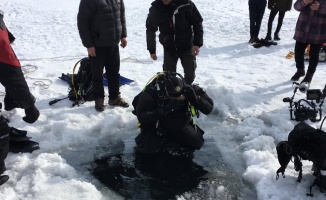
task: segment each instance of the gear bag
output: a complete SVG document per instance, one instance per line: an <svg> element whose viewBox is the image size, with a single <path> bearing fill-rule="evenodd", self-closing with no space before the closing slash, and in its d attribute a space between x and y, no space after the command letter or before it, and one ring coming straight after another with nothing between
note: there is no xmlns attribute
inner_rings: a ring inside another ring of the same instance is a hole
<svg viewBox="0 0 326 200"><path fill-rule="evenodd" d="M81 100L88 101L92 101L94 100L93 93L92 80L91 65L88 57L85 57L77 62L74 67L73 72L70 76L71 77L70 88L68 95L68 98L72 101L77 101ZM77 74L74 73L77 66L80 62L79 68ZM62 74L62 78L60 79L64 79L64 74Z"/></svg>
<svg viewBox="0 0 326 200"><path fill-rule="evenodd" d="M279 143L276 148L278 156L278 160L281 166L276 173L276 179L280 178L279 177L279 173L282 173L282 175L285 179L284 173L286 168L292 157L294 158L294 169L299 173L298 177L297 182L301 182L302 176L302 164L301 160L308 160L313 162L314 173L313 175L317 177L313 184L310 188L310 194L306 195L312 196L311 192L311 188L316 185L320 187L324 187L323 184L316 184L321 178L321 170L326 170L326 133L320 129L316 129L310 126L304 122L299 122L289 134L288 141L283 141ZM326 188L320 188L320 191L325 191Z"/></svg>
<svg viewBox="0 0 326 200"><path fill-rule="evenodd" d="M78 105L81 100L81 102L88 101L93 101L94 99L93 93L92 78L91 67L91 63L88 57L85 57L77 62L74 67L73 69L73 73L72 74L66 73L67 74L62 73L61 77L58 77L62 80L68 83L69 85L69 89L68 96L64 98L58 99L53 100L49 102L49 105L52 105L62 100L69 98L69 100L76 102L72 105ZM120 75L119 81L119 85L125 85L134 82L133 80L127 78ZM108 86L108 80L105 74L103 76L103 85ZM78 72L76 74L75 72L78 65L79 64Z"/></svg>
<svg viewBox="0 0 326 200"><path fill-rule="evenodd" d="M36 142L31 140L31 139L32 138L27 136L27 131L23 130L21 130L11 127L9 130L10 139L9 140L9 152L16 153L30 153L36 150L40 149L39 145L40 144Z"/></svg>

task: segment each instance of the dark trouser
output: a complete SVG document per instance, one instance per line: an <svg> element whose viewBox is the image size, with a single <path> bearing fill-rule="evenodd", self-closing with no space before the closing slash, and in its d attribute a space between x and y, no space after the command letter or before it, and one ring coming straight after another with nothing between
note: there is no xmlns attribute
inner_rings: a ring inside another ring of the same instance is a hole
<svg viewBox="0 0 326 200"><path fill-rule="evenodd" d="M0 117L0 174L2 174L5 169L4 160L6 159L9 149L9 127L5 118L1 116Z"/></svg>
<svg viewBox="0 0 326 200"><path fill-rule="evenodd" d="M5 108L9 107L13 109L18 107L27 108L33 105L35 100L33 96L31 94L28 86L22 71L21 67L12 66L4 63L0 62L0 80L1 84L5 87L6 95L4 100L5 102Z"/></svg>
<svg viewBox="0 0 326 200"><path fill-rule="evenodd" d="M204 142L202 134L198 131L192 126L191 125L187 125L186 127L166 137L168 141L174 142L182 145L185 146L196 149L200 149L203 146Z"/></svg>
<svg viewBox="0 0 326 200"><path fill-rule="evenodd" d="M253 37L258 37L261 25L262 20L264 15L265 9L267 3L266 0L249 0L248 5L249 3L249 10L250 28L250 35Z"/></svg>
<svg viewBox="0 0 326 200"><path fill-rule="evenodd" d="M168 52L164 50L164 56L163 67L163 71L176 72L177 63L179 58L180 58L182 66L184 70L184 78L187 84L192 84L195 78L195 70L197 66L196 63L196 58L193 54L193 48L192 48L188 50L181 55L178 56L178 55L173 54L173 55Z"/></svg>
<svg viewBox="0 0 326 200"><path fill-rule="evenodd" d="M319 53L322 46L322 44L310 44L309 59L309 66L307 72L307 73L314 74L315 71L317 67L319 60ZM304 63L304 56L306 48L309 44L307 43L303 43L296 41L295 46L295 57L296 67L299 71L300 70L305 68Z"/></svg>
<svg viewBox="0 0 326 200"><path fill-rule="evenodd" d="M104 88L103 83L103 72L104 66L106 71L106 75L108 79L108 87L109 99L113 99L117 98L120 93L119 90L119 82L120 76L119 72L120 68L120 58L119 49L118 45L115 47L96 47L96 57L90 57L92 72L93 93L95 99L100 98L104 98L105 96Z"/></svg>
<svg viewBox="0 0 326 200"><path fill-rule="evenodd" d="M281 11L275 11L271 10L269 17L268 24L268 28L267 35L271 35L272 27L273 22L275 17L277 14L278 12L279 14L278 20L277 27L274 33L278 34L282 26L283 21L285 14L285 12Z"/></svg>

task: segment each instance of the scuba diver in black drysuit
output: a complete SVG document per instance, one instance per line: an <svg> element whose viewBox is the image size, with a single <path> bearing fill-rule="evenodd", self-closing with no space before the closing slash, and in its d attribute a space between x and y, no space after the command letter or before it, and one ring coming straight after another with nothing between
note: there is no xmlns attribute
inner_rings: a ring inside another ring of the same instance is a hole
<svg viewBox="0 0 326 200"><path fill-rule="evenodd" d="M141 132L136 138L137 151L149 154L155 153L161 151L166 145L173 144L193 150L199 149L203 146L204 142L203 136L204 132L195 122L195 118L199 117L199 111L204 114L208 115L213 109L213 101L207 94L204 89L196 85L187 85L180 74L165 72L157 74L153 79L140 94L136 96L133 102L134 107L136 108L134 112L139 120Z"/></svg>

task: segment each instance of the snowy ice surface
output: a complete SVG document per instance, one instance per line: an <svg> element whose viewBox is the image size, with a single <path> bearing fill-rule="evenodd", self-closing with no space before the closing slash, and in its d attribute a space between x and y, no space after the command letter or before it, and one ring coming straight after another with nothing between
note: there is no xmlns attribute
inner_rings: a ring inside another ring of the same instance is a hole
<svg viewBox="0 0 326 200"><path fill-rule="evenodd" d="M7 172L11 179L0 187L0 199L9 200L82 200L123 199L92 176L88 170L93 160L103 154L113 154L121 150L110 147L121 141L132 141L139 131L136 125L138 119L131 113L132 108L113 108L108 105L102 114L95 111L93 102L87 102L79 106L71 107L72 101L65 100L51 106L47 103L56 98L62 98L67 95L68 85L58 78L62 73L72 73L73 66L80 59L88 55L81 43L76 24L79 0L50 1L44 0L1 0L1 9L5 13L4 17L7 27L17 38L12 46L21 62L31 91L37 100L36 104L41 113L39 120L33 124L27 124L20 119L24 116L24 110L16 109L10 112L2 111L2 114L10 119L10 126L28 131L28 135L40 144L41 149L30 154L9 154L6 160ZM310 162L303 162L303 179L301 183L296 182L297 174L291 162L286 171L286 178L275 179L276 171L279 167L275 146L280 141L287 140L288 133L292 130L296 122L289 119L288 103L281 102L283 98L292 96L293 90L290 78L296 70L294 59L286 59L285 55L294 49L293 35L297 18L299 13L293 9L286 13L278 45L256 49L249 45L249 18L248 1L194 0L204 19L204 44L197 59L198 68L195 82L204 87L215 103L213 112L207 116L201 115L197 122L205 131L205 140L216 149L211 152L218 152L226 164L248 185L252 185L255 198L265 200L312 199L305 196L313 179ZM151 1L125 0L128 40L128 46L120 51L121 57L121 75L132 79L136 82L121 87L122 96L131 104L133 97L139 93L150 78L162 69L163 51L159 43L157 49L158 61L151 61L146 46L145 21ZM323 89L325 82L325 63L320 63L310 88ZM210 189L209 198L216 199L227 187L217 179ZM214 167L208 164L215 155L204 156L203 151L199 150L194 159L199 164ZM260 34L261 38L265 37L269 12L266 8ZM192 192L178 196L179 199L192 199ZM314 190L314 199L326 197L318 191ZM321 123L306 122L317 128ZM183 73L182 66L178 63L178 73ZM276 30L277 16L272 29ZM304 94L298 94L298 98L305 98ZM1 85L0 90L3 95L4 89ZM200 184L196 190L201 190Z"/></svg>

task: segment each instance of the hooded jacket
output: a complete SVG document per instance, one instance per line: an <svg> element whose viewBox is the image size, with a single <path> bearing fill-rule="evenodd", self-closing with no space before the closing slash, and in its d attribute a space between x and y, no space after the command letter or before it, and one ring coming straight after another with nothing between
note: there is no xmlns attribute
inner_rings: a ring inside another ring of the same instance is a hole
<svg viewBox="0 0 326 200"><path fill-rule="evenodd" d="M127 37L126 24L125 13L125 9L123 0L81 0L79 7L79 11L77 17L77 23L79 34L83 44L86 48L93 47L114 47L118 45L121 39Z"/></svg>
<svg viewBox="0 0 326 200"><path fill-rule="evenodd" d="M165 50L173 54L176 53L180 54L188 50L193 46L197 46L201 47L203 44L203 28L202 24L203 20L199 12L194 3L190 0L173 0L167 5L163 4L162 0L156 0L152 2L146 22L146 29L147 47L148 51L152 54L156 53L156 31L159 30L160 32L159 37L159 41L163 46Z"/></svg>

